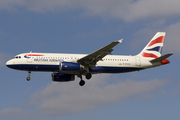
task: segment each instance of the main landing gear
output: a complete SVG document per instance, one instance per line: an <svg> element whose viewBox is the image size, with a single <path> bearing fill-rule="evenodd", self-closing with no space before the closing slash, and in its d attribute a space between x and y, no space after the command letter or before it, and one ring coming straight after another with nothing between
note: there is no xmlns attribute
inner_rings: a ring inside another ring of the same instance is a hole
<svg viewBox="0 0 180 120"><path fill-rule="evenodd" d="M31 72L29 70L28 75L27 79L26 77L27 81L30 81L31 77L30 79Z"/></svg>
<svg viewBox="0 0 180 120"><path fill-rule="evenodd" d="M87 80L91 79L92 75L89 73L87 74L86 75L86 79L89 79Z"/></svg>
<svg viewBox="0 0 180 120"><path fill-rule="evenodd" d="M84 86L85 82L84 80L80 80L79 84L80 86Z"/></svg>
<svg viewBox="0 0 180 120"><path fill-rule="evenodd" d="M84 86L85 84L85 82L82 78L82 74L78 75L77 76L81 79L79 83L80 86ZM87 74L86 75L86 79L88 79L88 80L93 76L89 73Z"/></svg>

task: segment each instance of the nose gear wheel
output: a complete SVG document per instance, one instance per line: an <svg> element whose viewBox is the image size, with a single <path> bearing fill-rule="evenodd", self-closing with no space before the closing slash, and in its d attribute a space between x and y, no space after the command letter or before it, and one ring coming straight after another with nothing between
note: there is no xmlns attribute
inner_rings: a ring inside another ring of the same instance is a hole
<svg viewBox="0 0 180 120"><path fill-rule="evenodd" d="M30 81L31 77L30 79L31 72L29 70L28 75L27 79L26 77L27 81Z"/></svg>

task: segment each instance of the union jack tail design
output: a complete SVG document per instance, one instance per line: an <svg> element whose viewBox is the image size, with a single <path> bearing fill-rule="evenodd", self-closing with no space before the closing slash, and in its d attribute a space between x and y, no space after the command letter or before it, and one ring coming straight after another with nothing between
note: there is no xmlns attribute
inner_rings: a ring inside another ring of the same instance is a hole
<svg viewBox="0 0 180 120"><path fill-rule="evenodd" d="M153 38L151 40L146 46L140 53L140 54L137 55L140 56L141 56L145 58L149 58L153 59L152 58L154 59L160 57L161 55L164 42L165 34L167 33L163 32L157 32Z"/></svg>

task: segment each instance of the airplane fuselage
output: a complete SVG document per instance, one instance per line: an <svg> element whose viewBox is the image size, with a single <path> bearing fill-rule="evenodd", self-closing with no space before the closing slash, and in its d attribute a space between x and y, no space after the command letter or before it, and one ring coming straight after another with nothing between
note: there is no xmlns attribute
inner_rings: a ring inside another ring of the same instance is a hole
<svg viewBox="0 0 180 120"><path fill-rule="evenodd" d="M76 61L87 55L85 54L65 54L45 53L24 53L16 56L12 59L7 62L8 65L7 66L11 68L19 70L32 71L41 71L58 72L67 73L67 71L61 71L60 68L60 63L63 62L72 62L76 63ZM96 67L95 65L94 69L90 70L90 73L94 74L99 73L119 73L135 71L141 70L146 68L153 67L152 63L147 60L137 56L128 56L112 55L108 55L101 60L102 61L97 62ZM69 74L77 74L76 71L68 71ZM160 61L158 65L157 63L155 66L161 65Z"/></svg>

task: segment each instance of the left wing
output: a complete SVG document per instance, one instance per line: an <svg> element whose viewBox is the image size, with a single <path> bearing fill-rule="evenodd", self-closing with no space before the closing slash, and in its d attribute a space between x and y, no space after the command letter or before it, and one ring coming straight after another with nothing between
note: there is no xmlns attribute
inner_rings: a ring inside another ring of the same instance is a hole
<svg viewBox="0 0 180 120"><path fill-rule="evenodd" d="M82 58L77 61L79 63L85 66L86 67L90 67L88 68L93 69L96 64L99 60L102 60L102 58L111 53L113 50L112 48L118 44L118 43L122 43L123 38L122 40L121 38L121 40L113 42L98 50Z"/></svg>

